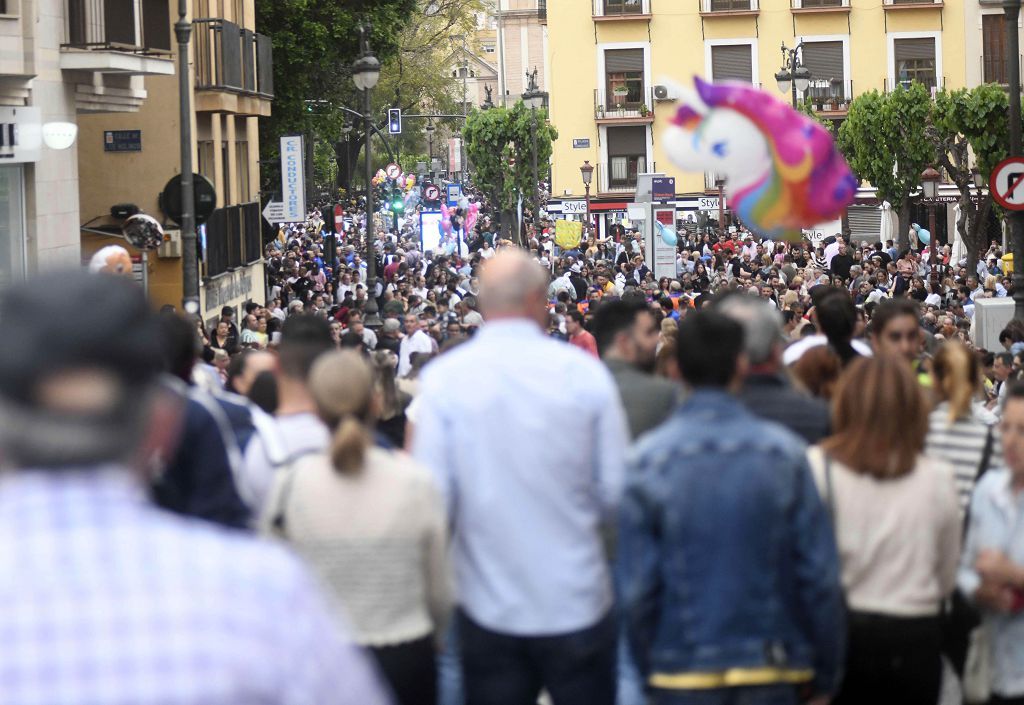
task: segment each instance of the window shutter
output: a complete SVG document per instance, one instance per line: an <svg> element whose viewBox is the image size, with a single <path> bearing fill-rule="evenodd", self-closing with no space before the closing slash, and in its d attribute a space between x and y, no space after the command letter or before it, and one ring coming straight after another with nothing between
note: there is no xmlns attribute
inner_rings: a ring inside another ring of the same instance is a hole
<svg viewBox="0 0 1024 705"><path fill-rule="evenodd" d="M752 65L751 44L711 46L712 72L712 79L716 81L727 80L736 80L750 83L753 79L752 74Z"/></svg>
<svg viewBox="0 0 1024 705"><path fill-rule="evenodd" d="M606 50L605 55L605 71L607 74L618 73L637 72L642 73L644 69L643 49L621 49L619 50Z"/></svg>
<svg viewBox="0 0 1024 705"><path fill-rule="evenodd" d="M934 38L911 38L909 39L898 39L894 40L894 54L896 62L918 60L924 59L934 61L935 59L935 42Z"/></svg>
<svg viewBox="0 0 1024 705"><path fill-rule="evenodd" d="M810 70L812 77L812 81L822 80L831 81L837 79L841 81L845 79L844 73L843 48L843 43L839 41L829 42L805 42L802 51L802 61L804 66Z"/></svg>
<svg viewBox="0 0 1024 705"><path fill-rule="evenodd" d="M1007 84L1006 65L1005 32L1005 25L1004 14L982 15L983 45L983 80L987 83L996 83Z"/></svg>
<svg viewBox="0 0 1024 705"><path fill-rule="evenodd" d="M646 126L631 126L629 127L611 127L607 129L608 151L609 156L633 156L646 154Z"/></svg>
<svg viewBox="0 0 1024 705"><path fill-rule="evenodd" d="M881 211L877 206L857 205L850 205L847 210L850 235L852 240L875 242L879 241L881 234Z"/></svg>

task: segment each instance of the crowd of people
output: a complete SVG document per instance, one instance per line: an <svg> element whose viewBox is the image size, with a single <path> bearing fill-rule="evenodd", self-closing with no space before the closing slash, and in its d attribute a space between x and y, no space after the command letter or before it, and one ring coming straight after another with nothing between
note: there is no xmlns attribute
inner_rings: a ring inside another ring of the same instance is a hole
<svg viewBox="0 0 1024 705"><path fill-rule="evenodd" d="M0 458L0 576L0 629L11 657L0 662L0 701L15 703L190 703L241 702L436 705L682 705L701 703L1024 703L1024 385L1015 383L1024 355L1024 325L1014 322L999 336L1005 351L987 352L971 342L970 322L977 298L1013 293L994 248L971 273L943 247L933 281L926 250L832 240L822 246L762 240L739 228L723 237L680 228L675 277L655 280L636 232L559 249L544 220L516 243L500 237L487 214L453 251L425 252L412 221L377 228L371 275L359 233L367 215L354 207L341 234L329 233L315 212L267 245L268 298L207 321L150 309L133 283L105 275L69 274L57 288L44 277L0 299Z"/></svg>

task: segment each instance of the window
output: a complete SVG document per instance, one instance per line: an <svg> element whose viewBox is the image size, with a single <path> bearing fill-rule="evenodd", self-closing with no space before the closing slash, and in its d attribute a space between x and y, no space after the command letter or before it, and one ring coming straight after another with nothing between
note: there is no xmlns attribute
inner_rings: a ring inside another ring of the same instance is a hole
<svg viewBox="0 0 1024 705"><path fill-rule="evenodd" d="M617 15L642 14L642 5L640 0L604 0L604 15Z"/></svg>
<svg viewBox="0 0 1024 705"><path fill-rule="evenodd" d="M711 47L712 78L714 81L735 80L751 83L753 79L752 48L748 43L738 45L716 45Z"/></svg>
<svg viewBox="0 0 1024 705"><path fill-rule="evenodd" d="M710 0L710 10L713 12L724 12L749 11L752 9L751 0Z"/></svg>
<svg viewBox="0 0 1024 705"><path fill-rule="evenodd" d="M613 110L621 106L627 109L637 109L644 101L644 56L643 49L619 49L605 51L606 95L606 109Z"/></svg>
<svg viewBox="0 0 1024 705"><path fill-rule="evenodd" d="M215 184L214 147L212 141L198 141L198 172Z"/></svg>
<svg viewBox="0 0 1024 705"><path fill-rule="evenodd" d="M982 15L983 53L983 81L989 83L1008 84L1006 60L1007 56L1006 49L1005 16L1001 14Z"/></svg>
<svg viewBox="0 0 1024 705"><path fill-rule="evenodd" d="M917 81L930 88L936 87L936 69L935 38L920 38L894 39L895 80L900 84Z"/></svg>
<svg viewBox="0 0 1024 705"><path fill-rule="evenodd" d="M835 7L843 7L843 0L800 0L800 8Z"/></svg>
<svg viewBox="0 0 1024 705"><path fill-rule="evenodd" d="M609 168L608 177L609 188L635 188L637 181L637 174L646 172L647 129L643 126L631 126L629 127L612 127L607 130Z"/></svg>
<svg viewBox="0 0 1024 705"><path fill-rule="evenodd" d="M811 81L807 94L814 102L848 99L845 88L843 41L825 41L823 42L804 42L801 57L802 63L811 72Z"/></svg>
<svg viewBox="0 0 1024 705"><path fill-rule="evenodd" d="M241 27L245 27L244 0L233 0L233 16L232 20Z"/></svg>
<svg viewBox="0 0 1024 705"><path fill-rule="evenodd" d="M249 180L249 161L248 142L243 140L235 143L236 172L239 191L239 202L245 203L250 201Z"/></svg>
<svg viewBox="0 0 1024 705"><path fill-rule="evenodd" d="M488 53L491 54L495 53L496 50L494 45L487 44L489 45L483 45L482 49L483 49L484 53Z"/></svg>

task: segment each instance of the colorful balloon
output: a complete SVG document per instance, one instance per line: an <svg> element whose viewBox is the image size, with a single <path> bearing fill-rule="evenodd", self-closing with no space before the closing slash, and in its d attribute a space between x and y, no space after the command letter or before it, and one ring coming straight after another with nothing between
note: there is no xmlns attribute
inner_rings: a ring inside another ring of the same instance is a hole
<svg viewBox="0 0 1024 705"><path fill-rule="evenodd" d="M853 201L858 182L826 129L769 93L738 82L709 83L695 77L696 91L684 91L678 109L664 138L664 145L671 161L684 170L696 172L713 172L723 177L730 207L748 227L765 238L800 240L801 229L839 218L845 207Z"/></svg>

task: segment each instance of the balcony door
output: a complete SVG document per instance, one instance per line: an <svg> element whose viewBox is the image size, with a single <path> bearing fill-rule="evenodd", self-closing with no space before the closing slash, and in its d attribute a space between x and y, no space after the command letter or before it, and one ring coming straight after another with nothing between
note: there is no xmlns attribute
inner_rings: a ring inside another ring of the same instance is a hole
<svg viewBox="0 0 1024 705"><path fill-rule="evenodd" d="M612 111L621 107L627 110L636 110L644 101L645 88L644 65L644 49L611 49L605 51L605 88L606 92L605 110Z"/></svg>
<svg viewBox="0 0 1024 705"><path fill-rule="evenodd" d="M895 39L893 45L895 68L895 79L898 85L911 82L916 80L929 88L935 88L937 84L936 59L936 45L934 37L923 37L921 38L911 38Z"/></svg>
<svg viewBox="0 0 1024 705"><path fill-rule="evenodd" d="M1003 13L997 14L987 14L982 16L983 54L983 82L1008 85L1005 21Z"/></svg>
<svg viewBox="0 0 1024 705"><path fill-rule="evenodd" d="M748 44L741 44L737 45L715 45L711 46L712 79L716 81L731 80L753 83L753 75L752 46Z"/></svg>
<svg viewBox="0 0 1024 705"><path fill-rule="evenodd" d="M812 42L804 41L801 58L803 65L811 72L811 79L807 94L815 103L848 100L850 96L846 95L844 68L844 49L842 41L830 41Z"/></svg>
<svg viewBox="0 0 1024 705"><path fill-rule="evenodd" d="M625 126L623 127L608 127L607 134L609 171L608 180L609 187L614 190L622 190L636 187L638 173L646 173L647 139L647 126Z"/></svg>

